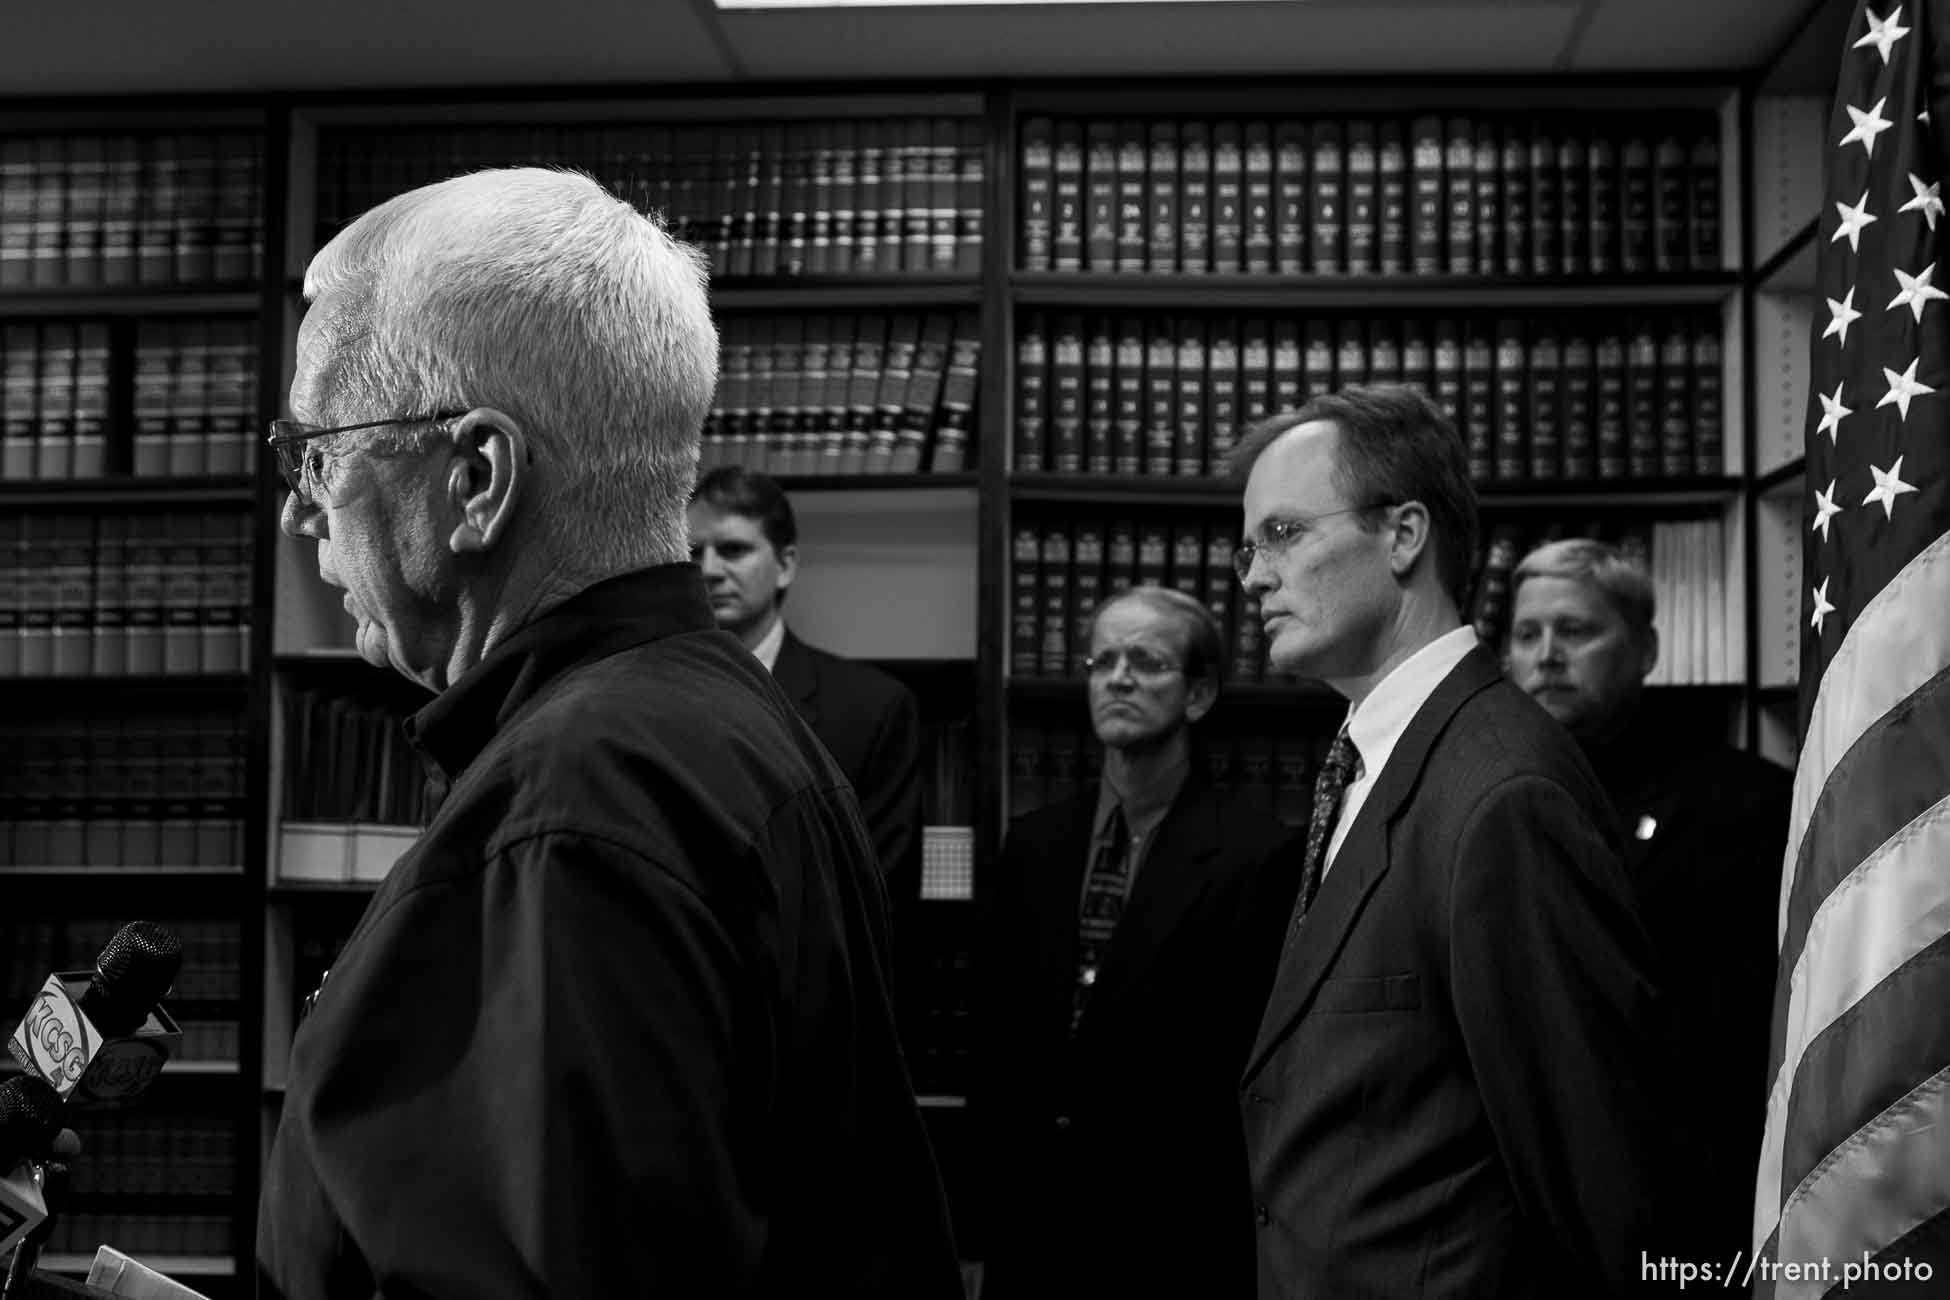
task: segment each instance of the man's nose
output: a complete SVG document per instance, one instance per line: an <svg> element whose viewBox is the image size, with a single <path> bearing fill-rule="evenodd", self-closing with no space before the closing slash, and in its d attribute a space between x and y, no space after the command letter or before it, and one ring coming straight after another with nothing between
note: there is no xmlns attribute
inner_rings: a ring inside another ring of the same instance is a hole
<svg viewBox="0 0 1950 1300"><path fill-rule="evenodd" d="M309 537L316 539L324 536L323 512L315 506L302 503L297 493L288 490L279 517L280 528L287 535L294 538Z"/></svg>

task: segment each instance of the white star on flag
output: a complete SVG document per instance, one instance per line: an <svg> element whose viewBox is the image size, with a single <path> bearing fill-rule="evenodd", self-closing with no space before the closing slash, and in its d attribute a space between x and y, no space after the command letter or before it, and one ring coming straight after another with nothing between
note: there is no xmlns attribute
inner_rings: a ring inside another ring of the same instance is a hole
<svg viewBox="0 0 1950 1300"><path fill-rule="evenodd" d="M1922 212L1930 230L1934 232L1937 217L1945 213L1945 206L1940 197L1940 181L1926 184L1913 173L1909 173L1908 179L1914 191L1914 197L1899 208L1899 212L1916 210Z"/></svg>
<svg viewBox="0 0 1950 1300"><path fill-rule="evenodd" d="M1899 455L1889 470L1884 471L1871 464L1870 469L1875 481L1875 487L1867 494L1862 504L1867 506L1879 503L1884 506L1886 520L1892 520L1894 501L1900 494L1917 491L1915 487L1900 480L1903 457Z"/></svg>
<svg viewBox="0 0 1950 1300"><path fill-rule="evenodd" d="M1831 243L1847 236L1852 252L1859 252L1859 231L1879 219L1867 212L1869 195L1866 188L1858 204L1852 208L1836 200L1835 205L1840 216L1840 224L1831 239Z"/></svg>
<svg viewBox="0 0 1950 1300"><path fill-rule="evenodd" d="M1826 596L1829 580L1825 578L1821 585L1813 590L1814 607L1811 623L1817 634L1821 633L1823 620L1828 613L1834 612L1834 606L1828 602Z"/></svg>
<svg viewBox="0 0 1950 1300"><path fill-rule="evenodd" d="M1898 405L1902 418L1906 420L1911 399L1917 396L1935 392L1933 388L1918 381L1914 376L1920 359L1913 359L1905 371L1901 374L1883 366L1883 374L1891 387L1877 403L1877 409L1892 403Z"/></svg>
<svg viewBox="0 0 1950 1300"><path fill-rule="evenodd" d="M1855 125L1838 143L1841 147L1852 142L1862 142L1866 156L1872 158L1875 139L1880 132L1891 128L1894 123L1881 117L1881 111L1888 100L1884 97L1865 113L1848 104L1844 107Z"/></svg>
<svg viewBox="0 0 1950 1300"><path fill-rule="evenodd" d="M1832 443L1839 444L1839 425L1842 419L1853 413L1851 409L1844 406L1841 400L1844 385L1838 381L1833 398L1823 394L1815 394L1823 406L1823 415L1818 427L1817 436L1824 432L1830 434Z"/></svg>
<svg viewBox="0 0 1950 1300"><path fill-rule="evenodd" d="M1830 523L1833 516L1843 508L1835 502L1836 481L1832 479L1826 492L1816 489L1816 516L1812 523L1812 530L1821 532L1824 541L1828 540Z"/></svg>
<svg viewBox="0 0 1950 1300"><path fill-rule="evenodd" d="M1873 45L1885 66L1889 60L1891 47L1911 30L1897 25L1901 14L1901 6L1898 5L1888 18L1879 20L1873 12L1864 11L1870 32L1854 42L1851 48L1862 48Z"/></svg>
<svg viewBox="0 0 1950 1300"><path fill-rule="evenodd" d="M1950 298L1950 294L1931 285L1934 268L1933 264L1924 268L1920 274L1913 276L1909 275L1899 268L1892 268L1901 288L1900 292L1889 302L1888 311L1903 306L1910 306L1917 324L1921 322L1924 309L1929 300Z"/></svg>
<svg viewBox="0 0 1950 1300"><path fill-rule="evenodd" d="M1854 287L1850 286L1843 300L1825 299L1831 311L1831 320L1825 329L1822 338L1832 335L1839 335L1842 346L1846 347L1846 335L1850 324L1859 318L1863 314L1852 307Z"/></svg>

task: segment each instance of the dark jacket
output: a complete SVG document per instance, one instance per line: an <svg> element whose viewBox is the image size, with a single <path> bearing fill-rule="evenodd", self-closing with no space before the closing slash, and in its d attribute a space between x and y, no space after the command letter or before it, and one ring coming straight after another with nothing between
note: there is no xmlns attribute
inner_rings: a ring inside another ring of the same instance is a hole
<svg viewBox="0 0 1950 1300"><path fill-rule="evenodd" d="M1300 857L1287 828L1267 814L1193 780L1180 793L1155 832L1074 1041L1067 1034L1076 977L1078 911L1098 789L1017 819L984 886L977 977L982 989L974 1121L988 1173L982 1237L964 1252L984 1258L990 1272L985 1295L1007 1300L1030 1296L1240 1296L1252 1293L1252 1241L1245 1164L1234 1089L1269 983L1295 892Z"/></svg>
<svg viewBox="0 0 1950 1300"><path fill-rule="evenodd" d="M1648 1077L1655 1071L1655 1003L1644 936L1611 844L1605 799L1571 737L1503 677L1491 655L1478 648L1464 658L1417 713L1361 808L1283 962L1244 1079L1242 1102L1258 1227L1260 1295L1292 1298L1549 1297L1635 1292L1642 1248L1659 1252L1650 1219L1659 1167Z"/></svg>
<svg viewBox="0 0 1950 1300"><path fill-rule="evenodd" d="M892 677L868 665L849 661L806 645L787 630L773 668L773 676L847 776L857 795L883 871L902 893L912 893L918 884L922 836L919 708L912 692Z"/></svg>
<svg viewBox="0 0 1950 1300"><path fill-rule="evenodd" d="M258 1245L265 1294L302 1300L399 1295L488 1298L598 1295L959 1297L960 1284L937 1175L893 1031L884 976L885 906L864 826L840 774L757 661L712 621L695 566L661 567L596 585L512 636L415 718L410 729L446 794L424 835L379 888L294 1039L284 1110L262 1191Z"/></svg>
<svg viewBox="0 0 1950 1300"><path fill-rule="evenodd" d="M1756 756L1721 745L1676 745L1655 726L1641 721L1606 743L1586 748L1611 799L1624 835L1622 858L1650 938L1662 987L1672 1074L1663 1123L1688 1154L1661 1190L1676 1234L1673 1251L1688 1258L1727 1258L1750 1245L1756 1177L1770 1080L1767 1072L1776 969L1778 902L1792 795L1792 774Z"/></svg>

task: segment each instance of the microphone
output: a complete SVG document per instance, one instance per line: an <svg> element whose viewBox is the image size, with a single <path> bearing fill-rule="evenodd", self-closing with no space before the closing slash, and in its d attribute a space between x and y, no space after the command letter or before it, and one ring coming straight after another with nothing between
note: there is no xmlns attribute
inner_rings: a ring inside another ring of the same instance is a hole
<svg viewBox="0 0 1950 1300"><path fill-rule="evenodd" d="M46 1081L30 1075L20 1075L0 1083L0 1254L12 1247L47 1218L47 1208L36 1163L47 1158L62 1127L61 1099Z"/></svg>
<svg viewBox="0 0 1950 1300"><path fill-rule="evenodd" d="M129 1104L152 1083L166 1059L180 1047L181 1032L160 1003L181 968L181 944L171 930L151 922L137 921L123 926L103 949L94 972L60 972L50 975L7 1044L10 1053L29 1074L49 1084L70 1109L110 1108Z"/></svg>

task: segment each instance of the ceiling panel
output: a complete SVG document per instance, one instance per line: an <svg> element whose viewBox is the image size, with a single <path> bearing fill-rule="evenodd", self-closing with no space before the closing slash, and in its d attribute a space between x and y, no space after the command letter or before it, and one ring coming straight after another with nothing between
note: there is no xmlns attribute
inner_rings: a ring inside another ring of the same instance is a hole
<svg viewBox="0 0 1950 1300"><path fill-rule="evenodd" d="M1579 10L1577 3L1516 0L1488 3L1463 1L1414 4L1202 3L1097 4L1054 8L857 8L812 12L728 12L721 23L748 72L757 78L813 78L847 76L1089 76L1118 75L1544 71L1552 67Z"/></svg>
<svg viewBox="0 0 1950 1300"><path fill-rule="evenodd" d="M720 80L733 73L697 6L688 0L558 0L544 6L524 0L393 2L386 0L200 0L184 5L149 0L88 0L84 3L24 2L7 5L5 40L0 40L0 96L469 85Z"/></svg>
<svg viewBox="0 0 1950 1300"><path fill-rule="evenodd" d="M1568 69L1583 71L1614 70L1718 71L1753 68L1774 54L1800 26L1808 13L1807 0L1607 0L1593 4L1590 20L1568 57Z"/></svg>

